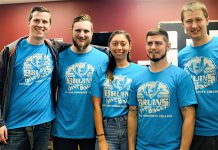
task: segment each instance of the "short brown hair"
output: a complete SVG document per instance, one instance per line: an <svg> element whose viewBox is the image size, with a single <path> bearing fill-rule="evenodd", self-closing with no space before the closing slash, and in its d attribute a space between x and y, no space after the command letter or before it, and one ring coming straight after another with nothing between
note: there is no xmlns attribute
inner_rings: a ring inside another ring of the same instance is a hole
<svg viewBox="0 0 218 150"><path fill-rule="evenodd" d="M188 11L190 11L201 10L203 13L206 19L208 19L208 13L207 8L205 4L199 1L195 1L187 3L182 7L181 12L181 20L183 23L184 17L184 13Z"/></svg>
<svg viewBox="0 0 218 150"><path fill-rule="evenodd" d="M155 28L151 29L147 32L146 37L146 41L148 37L148 36L161 35L162 35L165 42L168 43L169 41L169 39L167 31L164 30L160 28Z"/></svg>
<svg viewBox="0 0 218 150"><path fill-rule="evenodd" d="M74 18L72 25L72 30L73 28L75 23L78 22L83 21L87 21L91 22L92 26L93 29L93 24L91 18L88 14L83 14L81 15L80 15Z"/></svg>
<svg viewBox="0 0 218 150"><path fill-rule="evenodd" d="M29 14L28 21L30 22L32 18L32 14L37 11L40 12L46 12L50 14L50 21L49 19L51 25L51 13L46 7L40 6L35 6L37 7L33 7L30 12Z"/></svg>

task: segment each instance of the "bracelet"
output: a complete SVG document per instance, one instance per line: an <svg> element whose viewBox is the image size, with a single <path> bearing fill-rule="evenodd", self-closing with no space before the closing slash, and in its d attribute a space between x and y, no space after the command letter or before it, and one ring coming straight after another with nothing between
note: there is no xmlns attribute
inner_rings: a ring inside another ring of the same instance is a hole
<svg viewBox="0 0 218 150"><path fill-rule="evenodd" d="M101 134L97 135L98 137L101 136L106 135L104 134Z"/></svg>

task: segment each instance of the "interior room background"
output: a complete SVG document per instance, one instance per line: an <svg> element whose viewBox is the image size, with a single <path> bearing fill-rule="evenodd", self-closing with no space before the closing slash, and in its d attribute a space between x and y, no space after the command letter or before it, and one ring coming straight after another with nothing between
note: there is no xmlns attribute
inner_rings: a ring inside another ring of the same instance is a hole
<svg viewBox="0 0 218 150"><path fill-rule="evenodd" d="M131 34L132 40L132 58L133 62L137 62L139 60L146 60L147 58L145 51L145 38L147 30L151 28L157 27L159 22L172 21L180 21L180 11L183 4L190 0L69 0L65 1L53 2L32 3L18 4L12 4L0 5L0 50L5 45L9 43L22 36L28 35L28 20L27 20L30 9L34 6L44 6L51 10L52 14L52 29L46 38L63 38L64 42L71 42L71 38L72 34L71 29L72 21L74 17L80 14L86 13L90 15L94 23L94 32L111 32L118 29L122 29L127 31ZM202 0L207 6L209 13L209 20L218 20L218 15L217 11L218 7L218 0Z"/></svg>

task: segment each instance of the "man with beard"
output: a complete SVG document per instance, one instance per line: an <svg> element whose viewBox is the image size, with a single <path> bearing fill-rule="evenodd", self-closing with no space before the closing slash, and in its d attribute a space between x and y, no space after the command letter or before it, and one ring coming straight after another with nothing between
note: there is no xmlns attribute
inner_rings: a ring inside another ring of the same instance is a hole
<svg viewBox="0 0 218 150"><path fill-rule="evenodd" d="M218 49L218 37L213 37L208 35L208 31L207 27L209 23L208 20L209 18L207 9L204 3L197 1L187 3L182 7L181 14L181 19L183 26L186 31L188 36L192 39L192 44L186 47L179 51L179 66L189 73L193 80L199 104L196 110L196 118L195 133L191 147L192 150L218 150L218 89L218 63L217 59Z"/></svg>
<svg viewBox="0 0 218 150"><path fill-rule="evenodd" d="M147 55L150 60L150 66L143 71L139 72L136 78L133 79L129 96L128 130L129 140L129 150L168 150L174 150L178 149L183 150L188 150L190 146L194 132L195 112L195 106L197 102L194 90L194 86L189 75L185 73L185 71L168 63L166 55L168 50L170 49L170 45L167 32L158 28L149 30L146 37L146 49Z"/></svg>
<svg viewBox="0 0 218 150"><path fill-rule="evenodd" d="M89 15L84 14L74 18L72 26L72 31L73 33L72 38L73 44L71 47L60 52L59 57L59 71L58 94L58 104L56 110L56 119L53 126L52 131L54 146L54 150L77 150L78 146L80 147L80 150L95 150L95 134L93 110L90 88L92 80L92 75L96 68L103 66L107 66L108 60L108 56L104 53L96 49L90 45L92 39L93 31L93 24Z"/></svg>

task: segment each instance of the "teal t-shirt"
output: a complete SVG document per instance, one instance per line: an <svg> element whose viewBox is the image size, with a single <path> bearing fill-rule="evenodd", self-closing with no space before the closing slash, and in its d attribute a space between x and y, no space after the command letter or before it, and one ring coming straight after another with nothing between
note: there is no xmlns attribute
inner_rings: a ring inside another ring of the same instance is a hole
<svg viewBox="0 0 218 150"><path fill-rule="evenodd" d="M159 72L151 72L149 68L148 68L143 72L138 73L137 77L133 81L130 92L129 103L130 106L138 106L138 122L137 139L136 150L178 150L180 146L181 140L182 116L180 110L181 107L197 104L197 100L195 95L194 86L189 75L185 73L185 71L180 68L170 65L166 69Z"/></svg>
<svg viewBox="0 0 218 150"><path fill-rule="evenodd" d="M128 99L130 87L133 79L137 73L138 72L144 69L144 67L138 65L133 63L130 63L128 67L122 68L115 68L114 73L114 80L110 82L106 75L106 68L100 68L94 73L93 77L92 88L91 87L92 95L94 96L102 99L102 107L103 117L117 117L125 115L128 113Z"/></svg>
<svg viewBox="0 0 218 150"><path fill-rule="evenodd" d="M12 129L40 124L51 121L55 118L51 90L51 81L53 69L54 68L52 56L48 47L44 43L40 45L32 45L28 43L26 39L23 39L18 45L15 53L16 57L13 74L11 95L10 99L9 112L6 122L7 129Z"/></svg>
<svg viewBox="0 0 218 150"><path fill-rule="evenodd" d="M60 53L59 58L59 71L58 98L58 102L56 110L56 118L53 125L52 131L52 135L59 137L66 138L75 139L94 138L95 136L94 119L94 115L92 102L91 95L91 88L92 76L95 69L101 66L106 66L108 62L108 56L104 53L94 48L92 48L89 52L81 54L75 53L69 48Z"/></svg>

